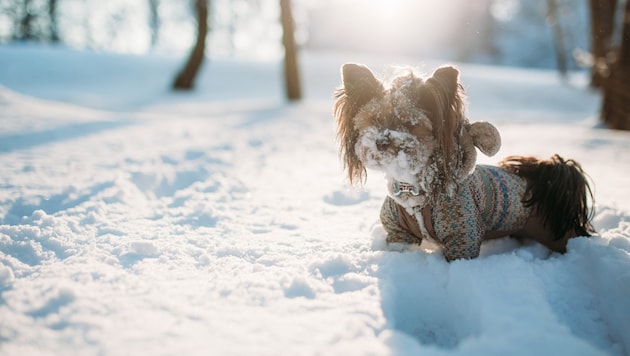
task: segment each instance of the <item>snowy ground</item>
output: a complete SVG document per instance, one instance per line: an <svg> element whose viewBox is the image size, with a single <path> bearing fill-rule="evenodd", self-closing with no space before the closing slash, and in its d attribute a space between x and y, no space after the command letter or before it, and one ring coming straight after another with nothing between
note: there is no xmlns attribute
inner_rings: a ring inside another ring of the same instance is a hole
<svg viewBox="0 0 630 356"><path fill-rule="evenodd" d="M334 140L331 92L338 85L339 67L345 61L365 62L380 73L391 64L423 65L418 60L368 57L348 54L307 54L302 58L306 100L296 105L283 102L279 63L211 61L205 69L196 92L189 94L168 93L168 83L182 61L176 58L132 57L34 47L0 47L0 353L4 355L73 354L214 355L375 354L478 355L530 354L619 355L630 354L630 134L599 128L594 116L599 107L599 95L585 88L583 76L574 76L569 84L561 84L553 72L459 65L469 95L471 120L491 120L502 132L504 144L497 157L480 160L490 164L509 154L561 155L579 160L595 182L597 237L572 239L567 255L551 254L542 246L505 239L486 244L479 259L446 263L438 251L421 249L398 252L384 250L377 216L385 191L380 174L371 172L365 189L350 189L343 177ZM429 72L437 63L426 61L424 69Z"/></svg>

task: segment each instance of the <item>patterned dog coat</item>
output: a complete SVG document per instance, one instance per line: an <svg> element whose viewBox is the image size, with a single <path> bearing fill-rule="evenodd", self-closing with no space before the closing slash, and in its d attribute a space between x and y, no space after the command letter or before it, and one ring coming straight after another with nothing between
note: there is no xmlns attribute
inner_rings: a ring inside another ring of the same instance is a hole
<svg viewBox="0 0 630 356"><path fill-rule="evenodd" d="M470 259L478 256L484 236L506 236L519 231L523 228L532 211L531 207L525 207L522 201L526 190L525 179L495 166L477 165L474 170L459 186L457 193L452 197L440 195L424 215L418 210L410 212L388 196L383 204L380 217L387 234L387 242L399 242L420 244L423 238L429 238L440 245L447 260L463 258Z"/></svg>

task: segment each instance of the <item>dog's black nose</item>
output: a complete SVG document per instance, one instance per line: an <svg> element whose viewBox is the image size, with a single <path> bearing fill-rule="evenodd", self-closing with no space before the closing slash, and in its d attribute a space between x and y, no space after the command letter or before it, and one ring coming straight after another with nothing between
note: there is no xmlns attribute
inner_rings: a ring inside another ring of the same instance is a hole
<svg viewBox="0 0 630 356"><path fill-rule="evenodd" d="M387 137L383 136L377 138L375 143L378 150L381 151L385 150L389 145L389 140Z"/></svg>

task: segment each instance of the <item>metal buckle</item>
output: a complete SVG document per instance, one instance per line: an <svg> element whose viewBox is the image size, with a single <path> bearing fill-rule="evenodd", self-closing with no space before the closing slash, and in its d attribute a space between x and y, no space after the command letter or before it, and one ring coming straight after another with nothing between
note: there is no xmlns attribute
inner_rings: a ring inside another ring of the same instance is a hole
<svg viewBox="0 0 630 356"><path fill-rule="evenodd" d="M394 181L393 186L393 193L396 197L397 196L403 193L409 193L413 195L414 196L418 196L419 194L419 188L411 184L406 183L402 182Z"/></svg>

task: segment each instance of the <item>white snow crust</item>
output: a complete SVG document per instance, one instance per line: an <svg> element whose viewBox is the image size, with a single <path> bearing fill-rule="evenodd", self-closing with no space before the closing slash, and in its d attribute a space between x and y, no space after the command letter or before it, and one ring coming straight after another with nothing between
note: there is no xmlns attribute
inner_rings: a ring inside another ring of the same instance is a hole
<svg viewBox="0 0 630 356"><path fill-rule="evenodd" d="M570 83L561 83L554 72L459 64L469 99L471 121L486 120L498 126L504 143L494 158L479 157L481 163L493 164L508 154L561 155L579 161L595 183L595 237L571 239L566 255L554 254L538 244L505 238L484 244L479 259L447 263L435 247L386 249L378 215L386 190L381 174L370 170L367 185L359 192L348 187L337 153L332 114L332 92L339 83L339 67L350 60L378 68L400 63L416 65L417 59L335 54L305 53L302 60L306 99L291 105L282 100L281 67L278 62L209 61L198 81L198 89L188 94L169 92L170 80L181 64L181 58L112 55L34 46L2 46L0 54L0 354L5 355L280 355L507 355L628 355L630 346L630 133L605 130L596 121L601 96L586 87L586 74L573 74ZM428 71L441 63L425 62Z"/></svg>

